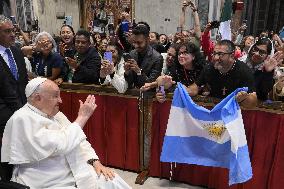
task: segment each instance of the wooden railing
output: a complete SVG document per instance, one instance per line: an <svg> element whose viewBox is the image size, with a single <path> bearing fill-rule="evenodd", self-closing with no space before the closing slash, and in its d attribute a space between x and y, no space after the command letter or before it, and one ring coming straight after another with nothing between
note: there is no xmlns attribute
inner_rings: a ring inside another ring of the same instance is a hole
<svg viewBox="0 0 284 189"><path fill-rule="evenodd" d="M121 159L132 161L134 163L125 162L117 163L113 163L118 156L111 157L106 153L101 153L101 156L104 156L102 162L108 165L125 169L129 169L134 171L141 172L137 178L135 183L143 184L149 174L155 176L162 176L156 171L148 172L152 169L158 170L156 163L159 163L159 147L155 150L151 149L151 143L157 145L156 141L153 141L153 136L159 135L159 137L163 137L163 134L157 134L157 132L163 133L161 131L157 131L157 124L164 128L166 127L167 118L171 101L173 94L167 94L167 100L165 106L157 102L154 97L156 93L153 91L141 93L139 89L132 89L123 94L118 93L116 89L110 86L75 84L63 83L60 87L63 96L70 95L69 104L74 102L73 96L76 96L76 101L80 95L94 94L102 99L106 98L108 102L112 100L122 100L123 104L124 102L133 101L130 108L132 112L122 116L127 116L126 120L136 119L132 128L136 128L135 132L138 138L130 137L133 141L129 141L136 147L134 154L132 149L132 156L131 158L126 149ZM279 128L279 140L282 139L280 129L282 129L282 123L284 111L284 102L273 102L271 103L259 102L257 106L252 111L248 110L243 111L246 123L249 123L250 127L255 126L256 130L261 127L256 125L261 123L256 123L250 124L248 121L252 115L255 115L254 119L263 119L263 116L274 117L275 122L270 124L277 134ZM197 104L208 107L212 107L220 101L220 99L212 98L210 97L198 96L192 98ZM94 128L91 133L88 128L85 131L95 149L101 152L107 150L103 148L111 148L114 146L107 145L107 147L97 145L96 143L92 141L95 136L93 136L93 131L98 131ZM108 125L104 125L105 130L100 133L105 133L107 134L104 136L95 135L103 140L109 136L108 132L109 130ZM99 127L100 123L92 122L89 127ZM108 113L110 107L105 107L104 114ZM125 136L126 138L129 132L125 129ZM150 160L155 164L154 168L150 164ZM108 121L111 125L115 125L117 123L111 123L113 120ZM191 183L191 181L181 179L179 180ZM66 101L63 98L63 109ZM159 108L164 114L161 117ZM268 129L268 127L260 126L264 129ZM258 183L263 184L260 178ZM250 184L248 188L256 185ZM124 108L120 111L128 111ZM258 164L257 163L256 167L263 166ZM114 142L115 145L119 145L119 143ZM156 123L159 118L160 123ZM284 155L284 151L279 153ZM94 115L94 120L96 119L96 115ZM132 146L128 145L126 140L126 146ZM101 103L106 100L101 100ZM129 128L126 125L125 128Z"/></svg>

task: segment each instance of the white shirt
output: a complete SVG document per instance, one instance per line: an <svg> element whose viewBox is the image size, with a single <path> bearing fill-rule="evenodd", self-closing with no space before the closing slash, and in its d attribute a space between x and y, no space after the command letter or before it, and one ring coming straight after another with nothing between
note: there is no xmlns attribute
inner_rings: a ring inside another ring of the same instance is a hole
<svg viewBox="0 0 284 189"><path fill-rule="evenodd" d="M6 51L6 48L5 47L0 45L0 54L6 63L9 68L10 68L10 65L8 59L8 54L4 51ZM16 63L15 58L14 60L13 54L10 48L11 53L15 63ZM17 68L17 63L16 65L16 70Z"/></svg>
<svg viewBox="0 0 284 189"><path fill-rule="evenodd" d="M118 65L113 69L115 69L115 73L113 78L111 79L110 75L107 75L105 79L103 84L101 85L106 85L110 84L117 89L119 93L125 93L128 87L128 83L126 81L124 77L124 71L125 73L124 66L124 61L122 57L121 60Z"/></svg>

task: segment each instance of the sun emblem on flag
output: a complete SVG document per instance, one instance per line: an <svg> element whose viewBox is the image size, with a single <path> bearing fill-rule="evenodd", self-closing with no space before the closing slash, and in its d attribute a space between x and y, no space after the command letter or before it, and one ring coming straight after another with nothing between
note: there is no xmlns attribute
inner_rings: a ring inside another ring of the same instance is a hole
<svg viewBox="0 0 284 189"><path fill-rule="evenodd" d="M219 140L222 136L226 129L225 125L221 123L211 123L207 124L204 124L203 127L208 133L210 137L217 139L215 140Z"/></svg>

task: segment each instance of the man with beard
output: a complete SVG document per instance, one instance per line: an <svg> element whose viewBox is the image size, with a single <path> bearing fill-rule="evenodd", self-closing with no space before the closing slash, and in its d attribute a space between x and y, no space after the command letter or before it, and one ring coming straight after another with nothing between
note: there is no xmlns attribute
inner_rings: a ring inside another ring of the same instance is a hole
<svg viewBox="0 0 284 189"><path fill-rule="evenodd" d="M238 88L244 87L248 87L248 93L244 92L237 93L237 99L240 104L245 107L252 107L256 106L257 98L255 91L253 74L250 68L244 63L240 61L235 59L234 55L235 49L235 45L229 40L221 40L215 45L214 50L212 54L212 63L205 67L201 73L200 76L196 82L196 85L192 85L192 90L193 91L197 91L193 89L199 86L205 86L209 88L209 96L210 96L222 99ZM193 93L191 96L198 95Z"/></svg>
<svg viewBox="0 0 284 189"><path fill-rule="evenodd" d="M155 81L159 75L161 75L162 68L163 64L163 57L154 49L150 46L149 41L149 29L146 25L141 23L134 28L132 33L133 37L133 45L135 49L130 52L130 59L126 60L124 67L125 71L124 76L128 84L129 88L138 87L142 87L145 83L149 83Z"/></svg>
<svg viewBox="0 0 284 189"><path fill-rule="evenodd" d="M212 55L212 63L204 67L199 77L196 82L189 86L188 86L187 90L190 96L195 96L199 93L198 87L204 87L207 91L206 91L209 96L218 98L222 99L231 93L237 88L248 87L248 92L241 91L237 94L236 98L240 105L247 108L252 108L256 106L257 101L257 97L255 91L253 74L250 68L244 63L234 58L235 45L231 41L227 40L222 40L217 43L214 48ZM170 87L175 83L167 77L162 76L157 79L157 85L160 86L162 82L166 89ZM162 98L158 98L159 103L164 101Z"/></svg>

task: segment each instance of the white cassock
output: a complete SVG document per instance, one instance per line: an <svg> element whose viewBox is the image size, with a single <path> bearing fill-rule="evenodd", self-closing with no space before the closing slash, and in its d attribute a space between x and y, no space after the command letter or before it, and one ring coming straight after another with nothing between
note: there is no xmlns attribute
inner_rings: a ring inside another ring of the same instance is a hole
<svg viewBox="0 0 284 189"><path fill-rule="evenodd" d="M55 189L71 189L75 188L84 189L126 189L131 188L122 178L117 175L112 181L106 181L102 174L99 179L92 165L87 164L87 160L92 159L99 159L88 141L83 131L77 123L71 123L63 113L59 112L52 118L48 118L48 116L33 106L27 103L26 105L14 113L7 123L5 129L2 140L1 161L15 165L13 173L12 181L27 185L34 189L50 188Z"/></svg>

